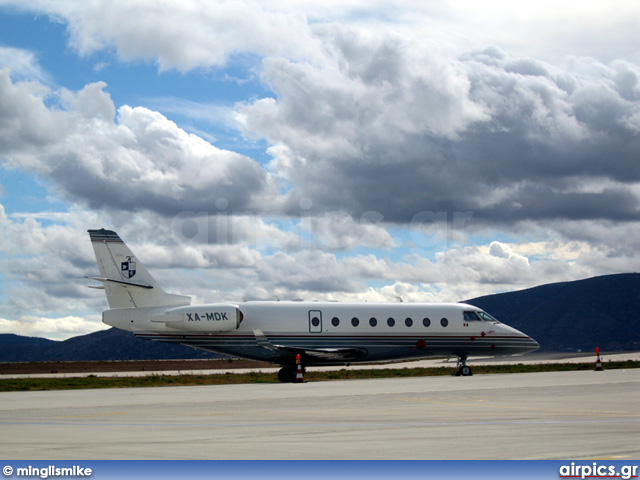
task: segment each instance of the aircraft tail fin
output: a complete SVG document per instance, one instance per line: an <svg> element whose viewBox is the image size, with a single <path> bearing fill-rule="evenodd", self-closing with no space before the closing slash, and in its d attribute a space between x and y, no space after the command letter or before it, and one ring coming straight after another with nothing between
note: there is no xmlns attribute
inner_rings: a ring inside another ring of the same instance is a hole
<svg viewBox="0 0 640 480"><path fill-rule="evenodd" d="M115 232L110 230L88 230L92 242L101 277L91 277L91 279L102 282L105 290L110 308L135 308L157 306L171 306L190 305L191 297L166 293L137 258Z"/></svg>

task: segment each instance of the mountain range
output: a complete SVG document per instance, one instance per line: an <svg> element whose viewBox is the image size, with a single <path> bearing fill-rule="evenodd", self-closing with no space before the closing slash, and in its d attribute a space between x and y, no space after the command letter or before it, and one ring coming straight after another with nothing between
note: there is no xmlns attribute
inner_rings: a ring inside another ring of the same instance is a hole
<svg viewBox="0 0 640 480"><path fill-rule="evenodd" d="M583 280L550 284L513 292L485 296L465 301L485 310L501 321L528 334L540 344L542 351L589 351L598 347L604 351L625 351L640 350L640 273L627 273L595 277Z"/></svg>
<svg viewBox="0 0 640 480"><path fill-rule="evenodd" d="M482 308L501 321L528 334L539 342L542 351L588 351L598 347L603 351L623 351L640 350L640 274L628 273L596 277L578 281L549 284L514 292L496 294L471 299L464 302ZM60 341L6 334L0 334L0 362L43 361L63 361L219 358L223 356L183 346L152 342L135 338L131 333L112 328Z"/></svg>
<svg viewBox="0 0 640 480"><path fill-rule="evenodd" d="M56 341L35 337L28 337L11 334L0 334L0 362L64 361L96 361L119 360L174 359L203 359L220 358L224 356L181 345L174 345L149 341L136 338L129 332L113 328L85 335L75 337L62 341Z"/></svg>

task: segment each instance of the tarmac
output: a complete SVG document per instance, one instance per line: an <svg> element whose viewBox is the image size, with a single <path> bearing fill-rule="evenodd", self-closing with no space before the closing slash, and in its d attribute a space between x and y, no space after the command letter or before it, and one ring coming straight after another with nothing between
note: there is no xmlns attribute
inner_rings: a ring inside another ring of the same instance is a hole
<svg viewBox="0 0 640 480"><path fill-rule="evenodd" d="M0 450L4 459L94 460L101 459L614 459L640 459L640 369L608 370L602 371L475 375L470 377L425 377L315 382L296 384L260 384L0 393Z"/></svg>

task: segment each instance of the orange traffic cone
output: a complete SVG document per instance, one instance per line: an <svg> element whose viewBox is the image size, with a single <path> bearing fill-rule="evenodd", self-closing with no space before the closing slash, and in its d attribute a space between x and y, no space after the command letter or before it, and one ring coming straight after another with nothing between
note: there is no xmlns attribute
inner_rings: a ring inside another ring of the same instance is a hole
<svg viewBox="0 0 640 480"><path fill-rule="evenodd" d="M603 371L603 369L601 361L599 354L599 347L596 347L596 353L597 357L596 362L595 371Z"/></svg>

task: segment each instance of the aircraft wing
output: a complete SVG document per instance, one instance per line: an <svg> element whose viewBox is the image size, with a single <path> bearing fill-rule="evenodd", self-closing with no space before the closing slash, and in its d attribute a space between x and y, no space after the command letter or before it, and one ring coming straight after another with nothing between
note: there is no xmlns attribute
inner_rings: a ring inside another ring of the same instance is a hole
<svg viewBox="0 0 640 480"><path fill-rule="evenodd" d="M302 351L307 356L318 360L329 361L344 362L353 361L363 357L368 353L365 349L359 348L329 348L315 349L305 348L301 349L289 347L282 347L291 352L295 351L298 352Z"/></svg>
<svg viewBox="0 0 640 480"><path fill-rule="evenodd" d="M266 349L271 350L283 357L291 357L297 354L305 355L308 358L319 363L328 362L347 362L356 360L361 358L368 354L366 349L354 347L332 348L311 348L303 346L280 345L274 344L258 329L254 329L254 334L256 338L258 345Z"/></svg>

